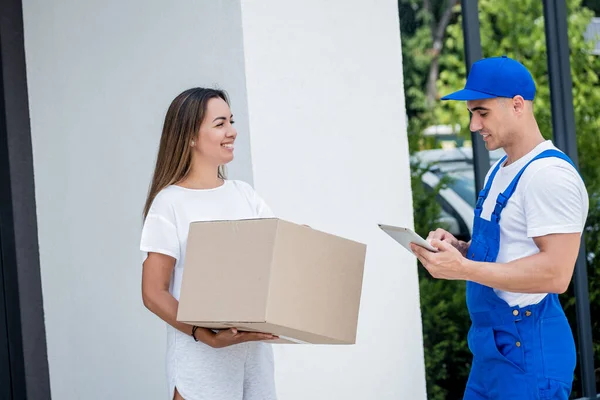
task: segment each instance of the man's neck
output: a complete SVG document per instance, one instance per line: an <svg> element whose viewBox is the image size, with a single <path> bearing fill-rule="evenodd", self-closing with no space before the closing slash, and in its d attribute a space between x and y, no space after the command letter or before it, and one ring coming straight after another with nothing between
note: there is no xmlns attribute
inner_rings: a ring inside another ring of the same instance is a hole
<svg viewBox="0 0 600 400"><path fill-rule="evenodd" d="M538 126L534 123L531 127L525 129L521 135L513 135L518 139L513 143L503 148L503 149L507 155L507 159L504 166L510 165L529 153L545 140L540 131Z"/></svg>

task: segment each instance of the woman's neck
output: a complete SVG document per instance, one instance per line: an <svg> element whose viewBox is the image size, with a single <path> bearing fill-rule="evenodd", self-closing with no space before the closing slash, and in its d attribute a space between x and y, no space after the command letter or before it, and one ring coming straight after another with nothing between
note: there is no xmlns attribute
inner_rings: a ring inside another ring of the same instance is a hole
<svg viewBox="0 0 600 400"><path fill-rule="evenodd" d="M220 186L223 184L223 180L218 175L218 167L193 164L192 167L188 173L177 185L190 189L212 189Z"/></svg>

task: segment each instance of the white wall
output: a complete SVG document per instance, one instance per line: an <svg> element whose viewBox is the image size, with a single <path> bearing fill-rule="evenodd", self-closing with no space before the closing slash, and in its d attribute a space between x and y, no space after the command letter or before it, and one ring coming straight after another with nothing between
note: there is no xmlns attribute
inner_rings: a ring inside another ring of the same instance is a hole
<svg viewBox="0 0 600 400"><path fill-rule="evenodd" d="M171 99L189 87L218 85L229 90L240 133L236 147L236 160L229 169L231 175L252 182L248 131L239 1L87 0L24 0L24 24L39 231L40 255L52 396L56 399L164 399L166 394L164 366L165 325L146 310L141 303L139 236L141 225L141 213L153 167L164 116Z"/></svg>
<svg viewBox="0 0 600 400"><path fill-rule="evenodd" d="M352 347L276 347L277 377L281 399L422 399L426 397L417 273L415 259L379 230L377 222L413 226L398 14L396 0L363 1L357 0L256 1L241 0L252 155L255 187L281 217L367 243L368 250L360 314L357 345Z"/></svg>
<svg viewBox="0 0 600 400"><path fill-rule="evenodd" d="M153 165L164 114L172 98L188 87L218 85L229 91L240 134L230 176L252 182L280 216L369 244L357 345L336 347L277 346L277 384L281 399L425 399L425 388L416 262L375 227L377 222L412 225L412 217L397 7L395 1L331 0L327 1L225 0L165 2L161 0L23 0L26 53L36 186L42 278L52 392L56 399L165 399L163 324L142 307L140 295L140 257L138 247L142 208Z"/></svg>

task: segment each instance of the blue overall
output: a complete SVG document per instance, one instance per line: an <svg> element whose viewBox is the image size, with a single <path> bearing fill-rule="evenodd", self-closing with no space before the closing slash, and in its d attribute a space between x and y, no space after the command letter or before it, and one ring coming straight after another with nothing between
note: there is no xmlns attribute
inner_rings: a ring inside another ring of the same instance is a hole
<svg viewBox="0 0 600 400"><path fill-rule="evenodd" d="M569 399L576 362L576 355L573 335L558 298L557 294L548 294L540 303L522 308L509 306L506 302L498 297L492 288L468 280L466 293L467 303L472 323L468 336L468 345L474 357L463 400L484 399ZM496 262L500 245L500 219L502 211L513 194L522 174L530 163L541 158L558 157L574 165L564 153L554 150L547 150L538 155L522 168L504 192L499 194L490 221L481 218L482 209L497 171L505 159L498 163L490 175L485 188L480 192L475 210L473 234L467 257L474 261Z"/></svg>

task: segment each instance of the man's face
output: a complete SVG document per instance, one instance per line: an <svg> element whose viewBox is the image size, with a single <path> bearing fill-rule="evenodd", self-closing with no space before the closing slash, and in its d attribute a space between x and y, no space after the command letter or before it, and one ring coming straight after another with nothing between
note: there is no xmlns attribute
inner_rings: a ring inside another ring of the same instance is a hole
<svg viewBox="0 0 600 400"><path fill-rule="evenodd" d="M514 117L511 112L511 99L499 98L491 98L493 99L475 100L467 101L467 107L472 114L470 129L473 132L479 132L483 139L488 150L492 151L506 146L510 138L509 134L512 126Z"/></svg>

